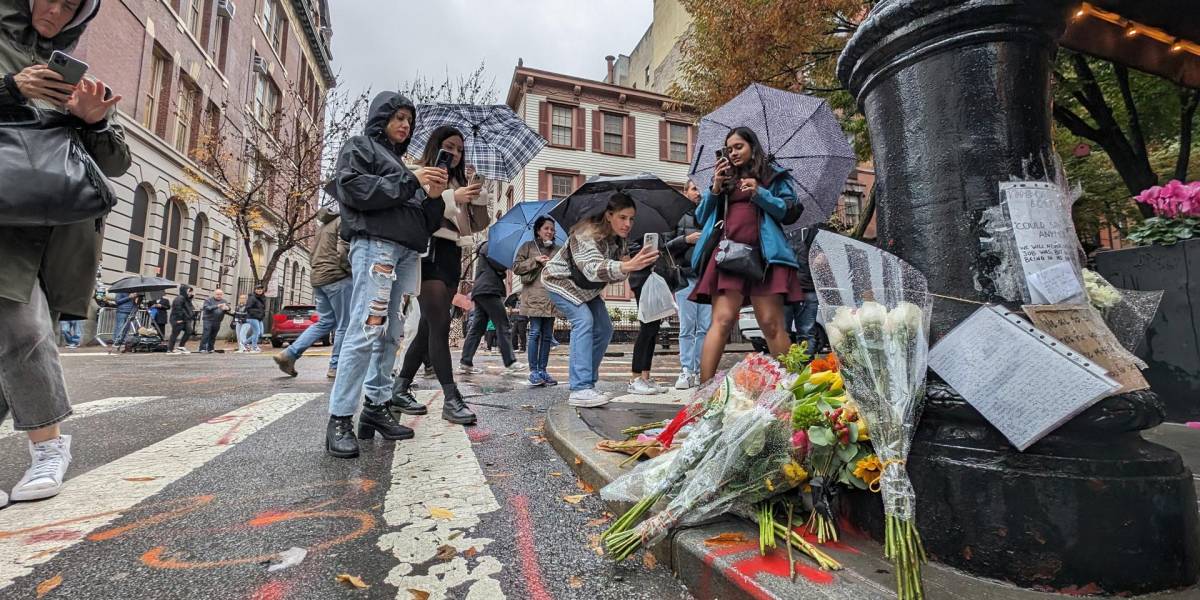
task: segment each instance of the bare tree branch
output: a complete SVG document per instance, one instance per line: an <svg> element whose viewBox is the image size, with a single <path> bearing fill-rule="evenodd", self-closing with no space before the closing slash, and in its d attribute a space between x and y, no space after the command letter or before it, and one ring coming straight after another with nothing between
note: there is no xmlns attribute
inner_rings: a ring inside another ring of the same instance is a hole
<svg viewBox="0 0 1200 600"><path fill-rule="evenodd" d="M1174 173L1175 179L1186 181L1188 173L1192 142L1194 117L1200 104L1200 90L1193 90L1181 89L1180 146Z"/></svg>

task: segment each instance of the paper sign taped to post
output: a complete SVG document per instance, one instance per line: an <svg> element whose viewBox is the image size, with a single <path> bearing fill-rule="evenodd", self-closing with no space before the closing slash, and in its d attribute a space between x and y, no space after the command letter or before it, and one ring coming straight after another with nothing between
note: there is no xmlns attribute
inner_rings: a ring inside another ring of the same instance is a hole
<svg viewBox="0 0 1200 600"><path fill-rule="evenodd" d="M1149 385L1136 364L1136 358L1123 347L1104 321L1102 315L1089 305L1040 305L1022 307L1035 326L1106 369L1109 376L1123 385L1119 393L1148 389Z"/></svg>
<svg viewBox="0 0 1200 600"><path fill-rule="evenodd" d="M929 366L977 410L1019 450L1024 450L1099 400L1115 392L1122 385L1107 376L1104 368L1080 355L1051 336L1035 328L1017 314L997 306L986 306L979 309L940 340L930 351Z"/></svg>
<svg viewBox="0 0 1200 600"><path fill-rule="evenodd" d="M1082 277L1076 253L1076 241L1069 220L1069 216L1057 186L1048 182L1027 181L1023 182L1003 182L999 184L1001 198L1007 208L1023 270L1028 287L1031 304L1052 304L1074 299L1084 302ZM1074 295L1057 298L1068 291L1063 276L1068 268L1075 282ZM1051 269L1057 269L1044 275L1037 275ZM1053 300L1046 291L1057 297ZM1051 286L1044 292L1043 286Z"/></svg>

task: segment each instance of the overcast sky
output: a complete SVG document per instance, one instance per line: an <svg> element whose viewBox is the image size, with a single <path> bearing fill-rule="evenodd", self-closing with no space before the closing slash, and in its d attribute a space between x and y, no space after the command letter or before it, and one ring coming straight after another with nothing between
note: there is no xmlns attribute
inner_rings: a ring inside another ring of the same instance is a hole
<svg viewBox="0 0 1200 600"><path fill-rule="evenodd" d="M484 59L489 83L494 79L497 103L503 103L518 57L523 58L525 66L593 79L605 78L605 55L628 54L652 22L653 0L334 0L329 3L333 30L334 70L349 91L392 89L417 75L443 80L447 69L452 77L469 73Z"/></svg>

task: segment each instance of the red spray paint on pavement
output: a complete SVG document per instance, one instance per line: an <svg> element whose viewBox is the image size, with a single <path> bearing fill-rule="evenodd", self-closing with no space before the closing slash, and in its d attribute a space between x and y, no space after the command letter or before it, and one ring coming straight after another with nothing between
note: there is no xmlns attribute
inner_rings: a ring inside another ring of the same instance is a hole
<svg viewBox="0 0 1200 600"><path fill-rule="evenodd" d="M265 584L254 591L249 600L282 600L287 597L291 584L281 580L275 580Z"/></svg>
<svg viewBox="0 0 1200 600"><path fill-rule="evenodd" d="M517 547L521 562L521 566L528 592L528 599L533 600L552 600L552 596L547 591L543 583L534 542L533 529L526 496L518 495L510 500L510 506L516 514L517 536Z"/></svg>

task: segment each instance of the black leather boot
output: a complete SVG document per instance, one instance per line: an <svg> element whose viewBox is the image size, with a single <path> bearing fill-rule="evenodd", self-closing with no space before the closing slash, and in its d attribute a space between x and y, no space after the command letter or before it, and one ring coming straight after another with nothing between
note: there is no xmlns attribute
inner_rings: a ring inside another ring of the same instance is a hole
<svg viewBox="0 0 1200 600"><path fill-rule="evenodd" d="M402 440L411 439L414 435L413 429L399 424L386 405L377 405L366 403L363 407L359 420L357 435L359 439L371 439L377 431L385 440Z"/></svg>
<svg viewBox="0 0 1200 600"><path fill-rule="evenodd" d="M418 402L411 392L411 380L406 380L398 377L395 383L393 395L391 399L388 403L388 407L394 414L398 412L405 415L425 415L428 411L426 406Z"/></svg>
<svg viewBox="0 0 1200 600"><path fill-rule="evenodd" d="M353 434L352 416L341 417L331 416L327 425L326 440L326 452L331 456L339 458L353 458L359 456L359 446Z"/></svg>
<svg viewBox="0 0 1200 600"><path fill-rule="evenodd" d="M444 402L442 414L442 418L452 423L463 425L472 425L476 423L476 415L467 407L465 401L455 386L453 389L444 391Z"/></svg>

